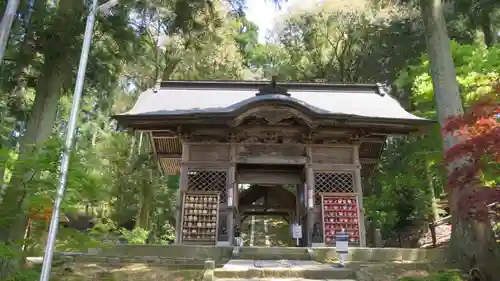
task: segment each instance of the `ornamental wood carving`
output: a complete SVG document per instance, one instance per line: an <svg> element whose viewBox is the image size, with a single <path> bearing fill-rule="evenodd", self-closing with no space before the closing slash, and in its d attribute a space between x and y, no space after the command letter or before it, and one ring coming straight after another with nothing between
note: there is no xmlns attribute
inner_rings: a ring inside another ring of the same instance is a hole
<svg viewBox="0 0 500 281"><path fill-rule="evenodd" d="M352 164L353 160L352 156L353 152L352 148L345 147L341 148L337 147L314 147L311 149L312 155L312 159L314 163L327 164Z"/></svg>
<svg viewBox="0 0 500 281"><path fill-rule="evenodd" d="M255 122L255 120L260 120L264 122L268 125L289 125L295 121L297 121L297 123L312 127L312 120L307 116L298 110L290 107L284 106L268 106L262 106L250 109L234 119L229 125L235 127L241 125L244 121L249 119Z"/></svg>
<svg viewBox="0 0 500 281"><path fill-rule="evenodd" d="M191 142L204 143L224 143L229 141L230 139L230 134L207 135L202 135L194 133L182 133L180 137L183 141Z"/></svg>

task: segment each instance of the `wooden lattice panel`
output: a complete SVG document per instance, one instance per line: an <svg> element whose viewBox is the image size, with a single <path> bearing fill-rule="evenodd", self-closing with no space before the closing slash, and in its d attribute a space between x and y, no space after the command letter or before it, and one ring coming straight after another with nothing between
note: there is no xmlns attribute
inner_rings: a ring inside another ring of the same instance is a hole
<svg viewBox="0 0 500 281"><path fill-rule="evenodd" d="M168 175L174 175L179 174L180 164L180 159L162 158L160 158L160 165L164 172Z"/></svg>
<svg viewBox="0 0 500 281"><path fill-rule="evenodd" d="M349 172L315 172L314 175L315 195L315 205L321 205L321 193L354 193L354 180L353 173Z"/></svg>
<svg viewBox="0 0 500 281"><path fill-rule="evenodd" d="M159 153L167 153L176 154L174 153L181 154L182 152L182 147L180 142L178 138L166 137L162 137L160 138L154 138L154 143L156 148L156 152Z"/></svg>
<svg viewBox="0 0 500 281"><path fill-rule="evenodd" d="M214 170L190 169L188 172L188 191L205 192L218 192L220 195L220 203L227 203L227 194L226 190L227 184L227 171Z"/></svg>

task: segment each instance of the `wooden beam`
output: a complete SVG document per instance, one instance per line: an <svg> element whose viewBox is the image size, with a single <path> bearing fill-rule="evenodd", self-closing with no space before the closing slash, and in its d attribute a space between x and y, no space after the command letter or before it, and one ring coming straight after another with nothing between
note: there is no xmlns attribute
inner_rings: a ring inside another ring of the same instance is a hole
<svg viewBox="0 0 500 281"><path fill-rule="evenodd" d="M312 167L314 171L320 171L324 172L335 171L353 171L356 169L360 168L358 165L354 164L330 164L318 163L314 163L310 165Z"/></svg>
<svg viewBox="0 0 500 281"><path fill-rule="evenodd" d="M243 213L254 212L264 212L262 213L269 212L287 213L294 210L292 209L288 208L266 208L268 209L261 207L257 208L253 208L247 205L249 207L244 206L239 210Z"/></svg>
<svg viewBox="0 0 500 281"><path fill-rule="evenodd" d="M264 163L269 164L285 164L283 165L289 164L287 165L293 164L297 165L298 164L304 164L308 161L306 157L297 157L275 156L277 157L269 156L261 156L259 157L244 157L246 158L241 157L240 156L236 163L243 164L260 164Z"/></svg>
<svg viewBox="0 0 500 281"><path fill-rule="evenodd" d="M158 153L157 156L159 158L165 158L176 159L180 159L178 160L182 159L182 154L174 153Z"/></svg>
<svg viewBox="0 0 500 281"><path fill-rule="evenodd" d="M176 138L178 137L178 133L170 130L167 130L163 131L153 131L152 133L154 138Z"/></svg>
<svg viewBox="0 0 500 281"><path fill-rule="evenodd" d="M267 216L271 215L282 216L288 216L289 212L285 212L267 211L243 211L242 213L246 215L263 215Z"/></svg>
<svg viewBox="0 0 500 281"><path fill-rule="evenodd" d="M386 135L384 134L382 139L379 135L379 137L373 137L375 136L369 137L365 137L361 138L360 142L363 143L381 143L381 144L385 143L385 139Z"/></svg>
<svg viewBox="0 0 500 281"><path fill-rule="evenodd" d="M359 161L361 164L377 164L378 160L379 159L371 158L360 158Z"/></svg>

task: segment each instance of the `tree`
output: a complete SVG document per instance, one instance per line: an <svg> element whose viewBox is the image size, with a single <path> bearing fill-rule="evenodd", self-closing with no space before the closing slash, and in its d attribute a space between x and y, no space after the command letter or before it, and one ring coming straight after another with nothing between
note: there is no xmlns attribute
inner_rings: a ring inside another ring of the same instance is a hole
<svg viewBox="0 0 500 281"><path fill-rule="evenodd" d="M491 210L495 219L499 215L498 210L500 199L500 165L500 123L499 119L500 109L500 87L496 86L492 93L483 97L470 108L467 113L462 116L450 118L443 129L445 133L457 134L463 141L454 145L445 153L445 163L449 164L460 161L461 165L455 168L449 175L447 189L457 197L457 203L460 207L460 212L456 214L461 220L469 223L473 227L467 237L473 244L474 249L468 248L471 246L461 245L467 251L472 251L467 257L473 265L483 269L490 278L499 272L496 262L500 256L500 247L496 241L491 226ZM492 210L488 206L493 203Z"/></svg>
<svg viewBox="0 0 500 281"><path fill-rule="evenodd" d="M459 117L463 115L463 109L458 84L456 80L456 73L451 52L450 40L447 33L444 15L444 8L442 0L420 0L421 13L426 32L427 53L429 58L430 68L437 108L438 118L442 128L446 127L448 118ZM471 267L471 255L473 255L480 265L485 269L489 269L488 275L494 276L494 268L489 267L485 267L489 258L486 252L481 250L488 246L495 247L494 245L488 245L488 241L481 241L470 239L475 236L471 234L472 229L470 220L465 220L459 215L460 211L460 198L463 196L467 197L473 193L473 186L470 185L459 188L455 186L448 192L452 219L452 232L451 247L453 256L462 268L467 268ZM443 137L444 149L445 153L453 147L461 142L460 137L452 131L446 131ZM454 169L462 166L464 161L458 160L446 164L450 175ZM468 244L468 248L463 246Z"/></svg>
<svg viewBox="0 0 500 281"><path fill-rule="evenodd" d="M486 46L490 47L496 44L498 35L497 34L498 30L494 23L495 14L500 6L499 2L494 0L457 0L453 2L455 8L457 12L467 18L466 24L472 29L478 28L482 31L484 42Z"/></svg>
<svg viewBox="0 0 500 281"><path fill-rule="evenodd" d="M470 106L480 98L486 94L490 94L492 90L492 83L499 79L498 69L500 69L500 46L493 46L488 48L483 44L479 43L469 44L461 44L455 41L451 41L451 49L456 71L457 78L456 79L459 85L461 97L465 107ZM400 88L410 87L412 91L411 104L411 108L414 113L420 116L433 119L436 118L436 104L434 98L434 93L432 83L432 78L429 72L429 59L427 55L423 55L419 63L410 66L405 70L401 72L398 79L395 84Z"/></svg>
<svg viewBox="0 0 500 281"><path fill-rule="evenodd" d="M337 6L326 3L315 10L298 12L284 19L276 32L275 39L283 48L288 57L287 62L279 72L285 74L289 80L304 81L324 80L332 82L349 83L362 83L386 81L393 81L400 69L424 51L423 32L418 26L418 20L412 11L403 7L390 7L386 10L372 8L367 1L358 1L354 7Z"/></svg>
<svg viewBox="0 0 500 281"><path fill-rule="evenodd" d="M138 227L154 226L156 236L167 235L171 217L169 203L177 186L176 182L161 176L155 160L147 151L148 139L134 141L126 132L116 132L116 125L108 119L110 114L128 109L140 90L153 85L159 77L184 79L189 78L207 79L212 78L234 79L242 77L242 62L233 37L239 33L230 31L220 23L229 19L219 2L215 4L210 1L148 1L124 1L108 15L98 20L92 46L78 131L75 152L78 156L73 159L70 174L79 175L68 179L68 195L90 191L79 197L82 202L69 201L71 206L64 206L65 211L78 212L94 210L103 220L116 219L122 225L137 222ZM57 1L53 3L36 0L36 9L21 7L22 24L16 25L9 46L7 63L3 65L0 89L4 94L0 95L1 134L0 163L1 178L6 180L7 189L2 188L0 210L2 221L0 232L0 247L18 252L23 243L27 219L33 205L40 209L50 207L58 172L59 142L53 142L64 134L71 101L66 95L72 91L87 9L82 1ZM0 253L0 270L4 277L16 272L22 260ZM165 34L172 43L161 50L155 45L159 34ZM39 161L47 154L53 156L50 161ZM204 54L202 61L195 58L200 53ZM99 187L97 191L90 186Z"/></svg>

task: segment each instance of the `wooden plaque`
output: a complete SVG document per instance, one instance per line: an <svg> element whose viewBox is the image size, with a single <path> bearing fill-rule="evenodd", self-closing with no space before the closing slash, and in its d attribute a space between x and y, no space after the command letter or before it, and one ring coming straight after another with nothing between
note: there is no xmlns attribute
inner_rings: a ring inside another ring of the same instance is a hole
<svg viewBox="0 0 500 281"><path fill-rule="evenodd" d="M182 224L181 239L182 243L190 244L211 245L215 245L217 240L219 212L219 193L203 193L189 192L184 194L182 210Z"/></svg>

